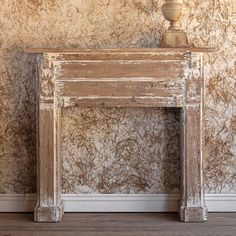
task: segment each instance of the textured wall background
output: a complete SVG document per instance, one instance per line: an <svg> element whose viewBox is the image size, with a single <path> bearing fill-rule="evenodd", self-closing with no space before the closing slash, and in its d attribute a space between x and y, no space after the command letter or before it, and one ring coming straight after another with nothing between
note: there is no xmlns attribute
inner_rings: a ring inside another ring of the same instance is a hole
<svg viewBox="0 0 236 236"><path fill-rule="evenodd" d="M8 0L0 0L0 82L0 193L35 193L36 185L35 127L35 80L34 57L21 53L22 48L42 47L157 47L163 30L167 28L168 23L163 19L160 8L164 1L159 0ZM74 108L63 110L63 173L63 191L69 193L175 193L179 190L178 119L178 110L148 109L85 109ZM205 123L206 143L205 179L207 192L236 192L236 63L236 22L233 16L233 2L229 0L198 0L185 2L189 10L181 23L188 33L191 41L195 46L214 46L217 50L214 54L206 55L205 72L207 90Z"/></svg>

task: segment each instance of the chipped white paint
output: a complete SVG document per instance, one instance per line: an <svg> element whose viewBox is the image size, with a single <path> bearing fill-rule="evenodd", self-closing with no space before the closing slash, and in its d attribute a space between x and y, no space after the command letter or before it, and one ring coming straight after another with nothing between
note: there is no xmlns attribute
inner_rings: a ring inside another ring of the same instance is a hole
<svg viewBox="0 0 236 236"><path fill-rule="evenodd" d="M171 98L167 99L163 99L163 97L160 97L152 96L152 98L143 97L139 96L138 97L122 96L117 97L113 96L91 96L85 97L87 96L79 97L67 97L63 96L63 97L58 98L58 106L66 108L66 107L79 106L88 106L88 102L91 107L94 103L94 106L103 106L108 107L112 106L112 102L110 103L111 102L105 103L108 101L113 101L114 102L113 107L130 107L134 106L153 107L182 107L185 103L181 96L174 96ZM85 101L85 105L83 105L83 101ZM98 100L102 101L99 104ZM122 100L125 102L127 103L122 103ZM131 104L128 102L131 101ZM114 101L117 100L117 102ZM149 102L146 101L149 100Z"/></svg>
<svg viewBox="0 0 236 236"><path fill-rule="evenodd" d="M51 110L54 108L54 105L49 103L43 103L41 102L39 106L40 110L50 111Z"/></svg>
<svg viewBox="0 0 236 236"><path fill-rule="evenodd" d="M35 213L35 220L41 222L53 222L61 220L63 213L63 208L61 198L61 162L60 158L61 140L61 107L78 106L137 107L181 107L182 121L182 188L180 210L180 219L183 221L205 221L207 212L204 201L202 174L202 161L203 157L202 134L203 93L201 91L203 84L202 71L202 57L196 52L187 57L184 53L176 52L186 60L182 61L170 60L175 58L175 53L166 49L165 54L159 53L159 58L154 60L150 63L144 60L141 60L136 56L138 48L133 52L135 56L134 60L124 62L123 58L125 54L118 54L112 63L105 60L99 60L99 64L94 58L94 53L90 53L90 60L86 63L76 60L72 62L62 61L57 61L58 55L63 57L63 53L59 52L55 54L44 52L42 60L39 66L39 103L39 131L38 144L39 154L38 161L39 165L38 170L38 201ZM63 77L71 77L81 66L85 67L85 73L90 74L91 65L96 65L96 69L92 68L93 79L81 77L64 80ZM154 74L158 72L162 80L151 77L147 79L144 74ZM102 70L110 76L106 79L100 77ZM163 68L162 60L162 56L169 59L165 61L166 68ZM129 78L130 77L125 75L132 75L134 72L138 76ZM119 64L120 67L115 69L113 65ZM132 49L127 49L131 56ZM139 67L146 69L143 72ZM169 76L168 77L166 71L167 67ZM132 66L127 68L127 64ZM173 78L169 79L170 74ZM109 53L112 55L112 49ZM76 57L76 51L73 56ZM140 53L140 57L144 54ZM151 64L156 65L150 67ZM96 70L100 75L97 75Z"/></svg>

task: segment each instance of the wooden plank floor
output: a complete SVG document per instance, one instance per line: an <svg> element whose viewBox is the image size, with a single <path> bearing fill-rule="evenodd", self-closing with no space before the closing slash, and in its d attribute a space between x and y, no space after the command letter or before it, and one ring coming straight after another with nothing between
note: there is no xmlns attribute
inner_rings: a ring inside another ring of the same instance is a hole
<svg viewBox="0 0 236 236"><path fill-rule="evenodd" d="M33 214L28 213L0 213L0 236L27 236L31 235L36 236L98 236L165 236L236 236L236 213L210 213L208 223L183 223L178 221L178 215L174 213L93 213L65 213L62 223L33 223Z"/></svg>

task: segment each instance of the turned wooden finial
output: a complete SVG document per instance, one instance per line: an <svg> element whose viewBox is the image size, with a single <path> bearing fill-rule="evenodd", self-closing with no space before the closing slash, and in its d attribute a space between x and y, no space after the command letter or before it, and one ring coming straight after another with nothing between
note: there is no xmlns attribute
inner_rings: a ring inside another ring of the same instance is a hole
<svg viewBox="0 0 236 236"><path fill-rule="evenodd" d="M180 26L179 22L184 14L185 10L185 7L183 3L183 0L165 0L166 2L162 7L162 12L165 18L169 21L170 21L170 26L167 31L163 33L161 43L161 47L189 47L189 44L186 32L183 31L180 27Z"/></svg>

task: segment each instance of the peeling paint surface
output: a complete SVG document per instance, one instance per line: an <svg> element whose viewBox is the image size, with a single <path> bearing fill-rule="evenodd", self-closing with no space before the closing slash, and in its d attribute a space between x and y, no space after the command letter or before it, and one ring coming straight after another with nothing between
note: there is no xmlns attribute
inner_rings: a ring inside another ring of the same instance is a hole
<svg viewBox="0 0 236 236"><path fill-rule="evenodd" d="M36 191L35 110L35 58L19 52L24 48L50 47L55 48L103 48L126 47L158 47L162 31L169 27L160 10L163 1L153 0L49 0L0 0L1 5L0 10L0 76L0 193L31 193ZM155 109L125 109L65 108L63 112L63 192L72 193L174 193L179 191L179 180L178 132L178 111ZM212 46L216 48L216 52L205 56L206 99L205 104L205 184L206 192L217 193L236 192L236 98L235 94L236 82L236 27L233 0L186 1L188 11L182 21L182 26L188 33L190 41L196 46Z"/></svg>

